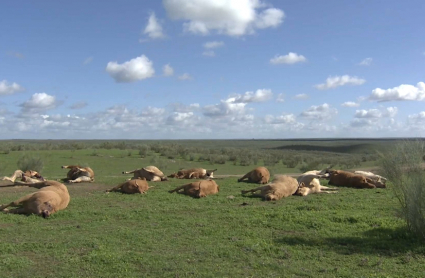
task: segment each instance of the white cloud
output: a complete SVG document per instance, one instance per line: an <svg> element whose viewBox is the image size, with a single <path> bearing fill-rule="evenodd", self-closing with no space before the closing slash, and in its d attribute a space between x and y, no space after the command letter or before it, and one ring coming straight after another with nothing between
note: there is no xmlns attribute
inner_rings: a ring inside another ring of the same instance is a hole
<svg viewBox="0 0 425 278"><path fill-rule="evenodd" d="M204 115L208 117L216 117L231 116L245 113L245 109L246 103L236 103L234 102L234 98L231 98L227 100L223 100L218 104L212 105L208 105L204 107Z"/></svg>
<svg viewBox="0 0 425 278"><path fill-rule="evenodd" d="M180 103L172 103L174 104L170 104L170 106L174 112L192 112L196 111L200 109L200 105L198 103L194 103L189 105L187 105Z"/></svg>
<svg viewBox="0 0 425 278"><path fill-rule="evenodd" d="M288 114L284 115L278 116L277 117L270 115L266 115L264 119L265 123L270 124L295 124L296 122L296 118L294 114Z"/></svg>
<svg viewBox="0 0 425 278"><path fill-rule="evenodd" d="M28 110L28 112L37 112L44 111L55 108L58 104L55 97L47 94L43 92L44 93L37 93L33 94L31 98L27 101L21 104L20 106L22 107L24 111Z"/></svg>
<svg viewBox="0 0 425 278"><path fill-rule="evenodd" d="M306 94L298 94L293 97L294 99L303 100L307 99L310 97Z"/></svg>
<svg viewBox="0 0 425 278"><path fill-rule="evenodd" d="M354 118L362 118L375 119L387 117L393 118L397 113L399 108L395 107L388 107L382 110L377 109L361 110L356 110Z"/></svg>
<svg viewBox="0 0 425 278"><path fill-rule="evenodd" d="M278 94L277 99L276 97L276 102L284 102L284 95L285 94L282 93Z"/></svg>
<svg viewBox="0 0 425 278"><path fill-rule="evenodd" d="M199 119L197 116L195 116L193 112L174 112L167 118L166 123L168 125L179 125L192 126L198 123Z"/></svg>
<svg viewBox="0 0 425 278"><path fill-rule="evenodd" d="M163 75L166 76L173 76L174 74L174 69L168 64L167 64L163 66Z"/></svg>
<svg viewBox="0 0 425 278"><path fill-rule="evenodd" d="M425 124L425 111L422 111L417 114L413 114L408 116L408 120L412 122L418 123Z"/></svg>
<svg viewBox="0 0 425 278"><path fill-rule="evenodd" d="M369 100L374 100L379 102L392 101L399 101L406 100L421 101L425 100L425 82L419 82L416 86L404 84L400 85L400 86L384 90L385 89L378 88L374 89L369 97Z"/></svg>
<svg viewBox="0 0 425 278"><path fill-rule="evenodd" d="M329 104L325 103L323 105L315 106L311 106L308 110L304 111L300 114L300 116L307 119L316 120L324 120L329 119L335 116L338 112L335 108L332 108Z"/></svg>
<svg viewBox="0 0 425 278"><path fill-rule="evenodd" d="M81 102L77 102L70 106L71 109L80 109L86 107L88 105L87 102L83 101L79 101Z"/></svg>
<svg viewBox="0 0 425 278"><path fill-rule="evenodd" d="M182 20L186 22L183 25L185 31L197 34L206 35L214 31L220 34L225 34L231 36L240 36L254 33L255 29L261 29L279 26L283 21L285 15L283 11L278 9L272 8L261 10L265 5L258 0L164 0L163 4L169 17L174 20Z"/></svg>
<svg viewBox="0 0 425 278"><path fill-rule="evenodd" d="M193 79L192 76L187 73L185 73L181 75L177 78L180 80L189 80Z"/></svg>
<svg viewBox="0 0 425 278"><path fill-rule="evenodd" d="M148 22L144 30L144 34L146 34L152 39L157 39L164 38L165 36L161 25L158 21L155 15L155 13L151 13L151 14L149 17Z"/></svg>
<svg viewBox="0 0 425 278"><path fill-rule="evenodd" d="M83 65L86 65L92 62L93 61L93 57L91 56L89 57L88 57L83 61Z"/></svg>
<svg viewBox="0 0 425 278"><path fill-rule="evenodd" d="M150 107L150 106L142 110L141 115L142 116L146 117L147 116L160 116L165 114L165 112L166 112L164 108Z"/></svg>
<svg viewBox="0 0 425 278"><path fill-rule="evenodd" d="M372 63L373 59L371 58L365 58L365 59L361 61L358 65L363 66L370 66Z"/></svg>
<svg viewBox="0 0 425 278"><path fill-rule="evenodd" d="M355 102L349 101L347 102L343 102L345 103L341 104L341 106L346 107L357 107L361 104Z"/></svg>
<svg viewBox="0 0 425 278"><path fill-rule="evenodd" d="M118 62L109 62L107 65L106 70L113 79L118 83L133 82L153 77L155 72L153 68L152 63L145 55L143 55L121 64L116 63Z"/></svg>
<svg viewBox="0 0 425 278"><path fill-rule="evenodd" d="M302 62L306 62L308 60L302 55L298 55L297 53L289 52L288 54L283 56L284 55L278 56L277 54L274 58L270 59L270 63L273 64L293 64Z"/></svg>
<svg viewBox="0 0 425 278"><path fill-rule="evenodd" d="M352 77L348 75L345 75L341 76L327 77L326 83L315 85L315 89L316 88L320 90L325 90L335 88L340 86L349 85L361 85L363 84L367 81L365 80L354 76Z"/></svg>
<svg viewBox="0 0 425 278"><path fill-rule="evenodd" d="M216 48L224 46L224 42L220 41L212 41L204 43L204 48L209 49Z"/></svg>
<svg viewBox="0 0 425 278"><path fill-rule="evenodd" d="M242 95L238 94L232 98L229 99L230 100L232 99L232 102L237 103L242 103L259 102L263 102L271 99L273 95L272 91L269 89L258 89L255 93L251 91L246 92Z"/></svg>
<svg viewBox="0 0 425 278"><path fill-rule="evenodd" d="M10 95L15 93L20 92L25 90L22 86L14 82L11 85L7 80L3 80L1 81L0 82L0 95Z"/></svg>

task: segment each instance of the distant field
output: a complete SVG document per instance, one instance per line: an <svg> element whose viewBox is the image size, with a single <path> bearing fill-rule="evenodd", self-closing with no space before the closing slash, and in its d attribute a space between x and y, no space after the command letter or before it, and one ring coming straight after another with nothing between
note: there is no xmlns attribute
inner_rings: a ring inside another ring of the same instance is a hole
<svg viewBox="0 0 425 278"><path fill-rule="evenodd" d="M397 217L398 204L391 189L363 190L340 188L339 194L321 194L304 197L292 196L276 202L265 202L257 198L241 197L240 190L254 188L255 184L237 183L236 177L219 178L220 194L202 199L193 199L184 195L170 194L167 191L187 181L179 180L149 184L156 186L143 195L104 194L105 190L121 182L128 177L120 172L159 163L164 173L168 174L182 168L197 166L207 168L218 168L217 175L243 175L257 165L242 166L237 163L212 164L208 161L192 161L178 157L170 159L153 152L142 158L136 149L104 149L96 148L103 141L81 141L88 147L83 149L48 150L11 151L0 155L0 175L11 174L16 168L17 162L24 153L40 157L44 163L42 174L51 179L64 178L67 172L59 166L78 163L91 166L96 174L95 183L69 185L71 200L69 207L47 219L30 216L0 214L0 263L1 277L60 277L422 277L425 260L425 245L408 233L402 220ZM176 144L206 148L235 148L274 151L302 152L306 155L362 155L377 151L384 152L395 141L306 141L252 140L203 141L188 140L159 143ZM4 180L0 184L0 204L7 203L35 190L30 188L9 186ZM280 162L270 168L272 173L300 173L299 168L289 168ZM357 168L373 168L379 166L377 161L365 161ZM159 142L133 141L128 144L155 144ZM45 145L45 142L30 141L21 144ZM62 144L54 140L51 144ZM265 164L260 159L258 165Z"/></svg>

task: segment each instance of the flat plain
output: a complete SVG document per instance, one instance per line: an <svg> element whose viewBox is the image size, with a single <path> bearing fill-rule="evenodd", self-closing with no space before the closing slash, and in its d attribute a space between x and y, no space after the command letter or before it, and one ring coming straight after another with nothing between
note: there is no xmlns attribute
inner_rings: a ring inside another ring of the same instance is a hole
<svg viewBox="0 0 425 278"><path fill-rule="evenodd" d="M257 166L266 164L263 159L241 166L238 160L217 164L198 158L210 149L230 148L270 153L282 153L282 157L302 153L305 160L316 157L344 157L372 155L389 150L394 142L386 140L359 141L355 140L313 141L246 140L212 141L186 140L160 143L190 147L186 158L178 156L168 157L151 150L142 156L134 144L150 145L159 143L149 141L131 142L120 148L101 148L105 142L73 142L74 148L56 148L54 144L71 144L67 142L3 142L11 150L0 155L0 175L10 175L17 167L17 162L24 154L39 157L43 162L42 175L50 179L62 179L67 175L60 165L83 164L92 167L96 174L94 183L67 184L72 199L68 208L53 215L48 220L35 216L0 214L0 277L71 277L424 277L425 244L408 232L404 221L397 216L398 201L393 195L391 182L387 189L362 189L340 188L338 194L316 194L305 197L293 196L269 203L258 198L241 196L240 190L254 188L256 184L238 183L237 178ZM220 193L199 200L167 191L190 181L173 179L165 182L148 183L153 186L146 194L130 195L115 193L104 194L106 190L130 177L120 172L156 164L167 175L181 168L196 167L217 168L216 181L220 186ZM0 204L8 203L35 190L24 186L12 186L5 181L0 181ZM300 169L287 167L282 160L267 166L273 174L283 173L298 174ZM368 157L358 163L355 168L379 170L379 162ZM18 144L31 147L12 150ZM86 144L78 149L75 144ZM194 160L188 159L193 152Z"/></svg>

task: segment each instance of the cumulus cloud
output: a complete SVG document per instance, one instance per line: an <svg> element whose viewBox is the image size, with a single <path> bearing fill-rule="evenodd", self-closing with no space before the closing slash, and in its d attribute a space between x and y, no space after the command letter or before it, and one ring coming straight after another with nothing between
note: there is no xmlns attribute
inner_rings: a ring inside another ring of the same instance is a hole
<svg viewBox="0 0 425 278"><path fill-rule="evenodd" d="M173 76L174 74L174 69L168 64L167 64L163 66L163 75L166 76Z"/></svg>
<svg viewBox="0 0 425 278"><path fill-rule="evenodd" d="M269 89L258 89L257 91L253 92L254 91L249 91L242 95L238 94L234 96L235 97L228 99L235 103L242 103L259 102L263 102L271 99L273 95L272 91Z"/></svg>
<svg viewBox="0 0 425 278"><path fill-rule="evenodd" d="M411 85L403 84L397 87L386 89L377 88L373 90L371 95L369 96L369 100L381 102L390 101L401 101L406 100L421 101L425 100L425 82L420 82L415 86Z"/></svg>
<svg viewBox="0 0 425 278"><path fill-rule="evenodd" d="M309 96L306 94L298 94L293 97L294 99L303 100L308 99Z"/></svg>
<svg viewBox="0 0 425 278"><path fill-rule="evenodd" d="M388 107L382 110L377 109L361 110L356 110L355 114L355 118L363 118L376 119L386 117L390 117L390 118L394 117L397 113L398 112L398 108L396 107Z"/></svg>
<svg viewBox="0 0 425 278"><path fill-rule="evenodd" d="M174 20L181 20L185 21L183 25L184 31L192 33L206 35L214 32L231 36L240 36L253 33L257 29L261 29L279 26L283 21L285 15L282 10L274 8L268 8L264 9L266 6L258 0L229 0L225 1L209 0L164 0L163 4L169 17Z"/></svg>
<svg viewBox="0 0 425 278"><path fill-rule="evenodd" d="M326 83L315 85L315 89L316 88L320 90L325 90L334 88L346 85L361 85L363 84L367 81L365 80L354 76L352 77L348 75L342 75L344 76L339 76L329 77L326 79Z"/></svg>
<svg viewBox="0 0 425 278"><path fill-rule="evenodd" d="M161 25L158 21L155 15L155 13L151 13L149 17L148 22L144 30L144 33L152 39L157 39L164 38L165 36Z"/></svg>
<svg viewBox="0 0 425 278"><path fill-rule="evenodd" d="M316 120L324 120L329 119L335 116L338 112L335 108L332 108L329 104L325 103L324 104L317 106L311 106L308 110L304 111L300 114L300 116L307 119Z"/></svg>
<svg viewBox="0 0 425 278"><path fill-rule="evenodd" d="M170 106L174 112L193 112L199 110L200 106L198 103L195 103L187 105L180 103L171 103Z"/></svg>
<svg viewBox="0 0 425 278"><path fill-rule="evenodd" d="M346 107L357 107L361 104L355 102L349 101L347 102L345 102L341 104L341 106Z"/></svg>
<svg viewBox="0 0 425 278"><path fill-rule="evenodd" d="M208 117L219 117L232 115L243 114L245 113L245 109L246 103L240 103L242 102L236 103L234 102L234 98L232 98L225 100L220 100L222 101L218 104L212 105L208 105L204 107L204 115Z"/></svg>
<svg viewBox="0 0 425 278"><path fill-rule="evenodd" d="M168 125L180 125L191 126L195 124L199 121L198 117L192 112L174 112L167 118L166 123Z"/></svg>
<svg viewBox="0 0 425 278"><path fill-rule="evenodd" d="M265 123L270 124L295 124L296 122L296 118L294 114L285 114L287 115L282 115L278 116L266 115L264 119Z"/></svg>
<svg viewBox="0 0 425 278"><path fill-rule="evenodd" d="M209 49L211 49L220 47L224 46L224 42L220 41L212 41L204 43L204 48Z"/></svg>
<svg viewBox="0 0 425 278"><path fill-rule="evenodd" d="M116 82L120 83L133 82L153 77L155 72L153 68L153 63L144 55L137 57L121 64L119 64L116 62L109 62L107 65L106 70L109 74Z"/></svg>
<svg viewBox="0 0 425 278"><path fill-rule="evenodd" d="M373 59L371 58L365 58L365 59L361 61L358 65L363 66L370 66L372 63Z"/></svg>
<svg viewBox="0 0 425 278"><path fill-rule="evenodd" d="M278 94L277 99L276 97L276 102L284 102L284 95L285 94L282 93Z"/></svg>
<svg viewBox="0 0 425 278"><path fill-rule="evenodd" d="M4 80L0 81L0 96L3 95L10 95L15 93L20 92L25 90L22 86L14 82L10 84L7 80Z"/></svg>
<svg viewBox="0 0 425 278"><path fill-rule="evenodd" d="M31 112L39 112L44 111L55 108L58 104L55 97L47 94L43 92L44 93L37 93L33 94L31 98L27 101L23 103L20 105L23 109L28 111Z"/></svg>
<svg viewBox="0 0 425 278"><path fill-rule="evenodd" d="M71 109L80 109L86 107L88 105L87 102L83 101L79 101L81 102L77 102L70 106Z"/></svg>
<svg viewBox="0 0 425 278"><path fill-rule="evenodd" d="M276 55L274 58L270 59L270 63L273 64L293 64L302 62L306 62L308 60L302 55L298 55L297 53L289 52L289 54L280 56Z"/></svg>
<svg viewBox="0 0 425 278"><path fill-rule="evenodd" d="M418 123L424 124L425 122L425 111L422 111L417 114L408 115L408 121Z"/></svg>
<svg viewBox="0 0 425 278"><path fill-rule="evenodd" d="M160 116L165 114L165 109L163 108L152 107L148 106L148 107L142 110L141 115L142 116Z"/></svg>
<svg viewBox="0 0 425 278"><path fill-rule="evenodd" d="M189 80L193 79L192 76L187 73L185 73L181 75L177 78L180 80Z"/></svg>

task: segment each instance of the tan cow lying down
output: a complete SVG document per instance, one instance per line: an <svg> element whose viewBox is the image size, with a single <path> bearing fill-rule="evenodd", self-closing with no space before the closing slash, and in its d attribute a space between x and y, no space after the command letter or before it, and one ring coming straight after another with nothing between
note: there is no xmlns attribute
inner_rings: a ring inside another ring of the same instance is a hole
<svg viewBox="0 0 425 278"><path fill-rule="evenodd" d="M66 169L70 169L67 174L67 178L65 180L70 183L89 182L93 182L94 180L94 174L93 170L89 167L82 167L78 165L70 165L68 166L61 166L61 168Z"/></svg>
<svg viewBox="0 0 425 278"><path fill-rule="evenodd" d="M45 181L27 185L31 187L38 188L39 190L33 193L27 195L9 204L0 206L0 210L8 213L25 214L35 214L46 218L57 211L65 209L69 205L70 197L67 188L64 184L56 181L47 180ZM6 209L10 206L19 208L11 209L12 210ZM23 183L17 182L14 184L25 184Z"/></svg>
<svg viewBox="0 0 425 278"><path fill-rule="evenodd" d="M130 194L134 194L138 193L142 194L146 192L150 187L148 185L147 181L143 178L139 178L135 179L129 180L109 190L106 190L107 193L112 192L120 192Z"/></svg>
<svg viewBox="0 0 425 278"><path fill-rule="evenodd" d="M153 166L149 166L131 171L123 171L122 174L133 174L133 179L141 178L145 178L148 181L166 181L168 180L166 176L157 167Z"/></svg>
<svg viewBox="0 0 425 278"><path fill-rule="evenodd" d="M219 185L213 180L203 180L195 182L194 182L180 186L174 189L175 190L170 190L169 193L177 192L178 193L188 195L196 198L200 198L215 194L219 192Z"/></svg>
<svg viewBox="0 0 425 278"><path fill-rule="evenodd" d="M240 182L246 179L251 183L255 183L264 184L268 183L270 178L270 174L267 168L263 167L257 167L239 179L238 178L238 182Z"/></svg>
<svg viewBox="0 0 425 278"><path fill-rule="evenodd" d="M25 171L20 170L16 170L12 176L10 177L5 176L2 180L7 180L13 182L15 182L16 179L20 179L22 181L26 183L34 183L46 180L36 171L30 170L23 172Z"/></svg>
<svg viewBox="0 0 425 278"><path fill-rule="evenodd" d="M290 196L294 194L298 189L299 185L296 179L286 175L276 175L271 183L267 184L266 185L249 190L243 190L241 193L244 195L251 192L254 196L262 197L266 201L276 200L280 200L281 198ZM255 194L256 190L261 192L259 194Z"/></svg>
<svg viewBox="0 0 425 278"><path fill-rule="evenodd" d="M369 178L360 175L345 171L341 170L328 170L329 174L329 180L328 184L331 185L348 187L359 188L386 188L385 184L380 183L376 182Z"/></svg>
<svg viewBox="0 0 425 278"><path fill-rule="evenodd" d="M375 174L371 172L363 171L354 171L354 174L358 174L366 177L371 179L376 182L384 184L386 183L387 179L379 175Z"/></svg>
<svg viewBox="0 0 425 278"><path fill-rule="evenodd" d="M190 169L184 169L180 170L176 173L174 173L168 176L169 177L173 178L186 179L199 178L197 179L213 178L213 173L218 170L217 169L211 170L207 170L203 168L194 168Z"/></svg>
<svg viewBox="0 0 425 278"><path fill-rule="evenodd" d="M334 191L338 190L338 188L331 188L324 186L323 187L320 183L320 178L325 178L329 176L329 174L307 174L310 172L307 172L297 177L298 184L299 182L299 187L295 194L295 195L306 196L310 194L317 193L338 193Z"/></svg>

